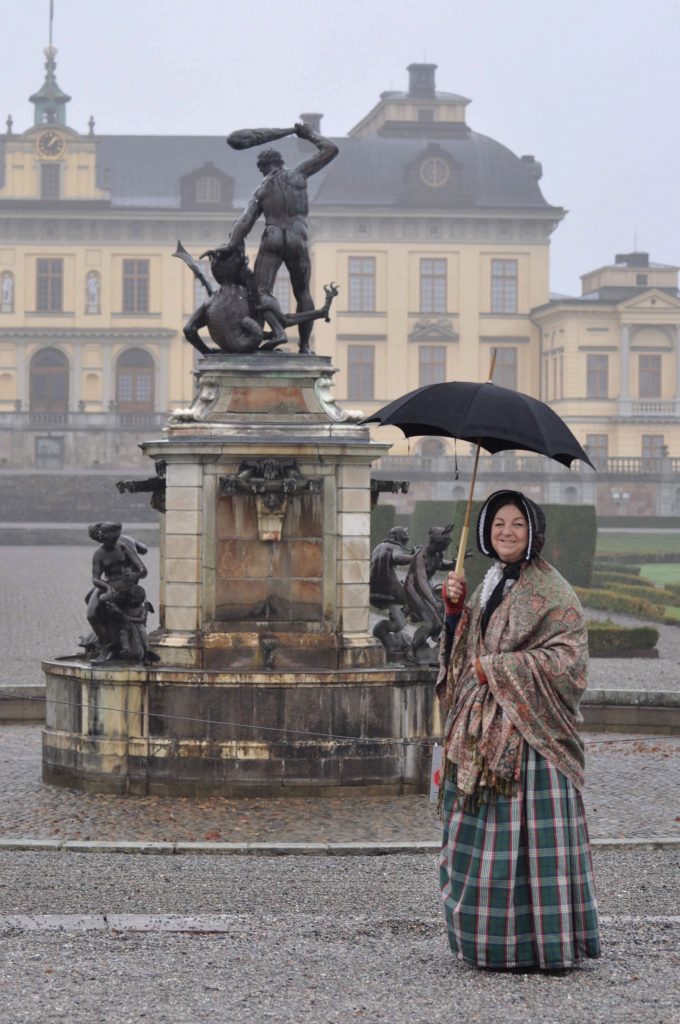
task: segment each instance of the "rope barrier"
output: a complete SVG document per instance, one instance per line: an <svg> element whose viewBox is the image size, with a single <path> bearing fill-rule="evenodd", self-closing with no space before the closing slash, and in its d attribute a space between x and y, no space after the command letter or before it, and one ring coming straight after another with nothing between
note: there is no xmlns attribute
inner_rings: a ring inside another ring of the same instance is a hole
<svg viewBox="0 0 680 1024"><path fill-rule="evenodd" d="M217 726L284 734L284 736L302 736L332 742L347 742L372 744L387 740L409 746L431 747L436 740L418 740L405 738L377 737L372 738L330 733L325 733L279 727L168 714L123 708L119 708L97 705L95 710L157 718L162 720L204 724L208 727ZM7 690L0 688L0 701L21 700L57 704L81 709L83 704L70 701L32 695L14 694ZM641 742L661 740L672 738L669 734L655 736L644 734L634 736L589 740L589 745Z"/></svg>

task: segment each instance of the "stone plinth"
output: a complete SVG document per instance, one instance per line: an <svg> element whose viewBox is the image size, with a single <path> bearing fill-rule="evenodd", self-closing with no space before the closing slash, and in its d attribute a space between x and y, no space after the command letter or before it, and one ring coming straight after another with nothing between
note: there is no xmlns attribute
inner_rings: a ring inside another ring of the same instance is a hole
<svg viewBox="0 0 680 1024"><path fill-rule="evenodd" d="M371 441L368 431L334 404L328 393L334 371L326 357L273 355L210 356L199 367L197 396L191 407L172 415L162 438L142 444L146 455L166 463L166 510L161 527L161 623L151 641L161 663L152 669L115 664L95 667L77 659L45 663L48 699L44 749L45 779L90 789L123 792L317 793L357 785L400 791L423 784L429 775L428 741L438 730L432 699L432 673L385 666L385 650L369 631L370 466L389 447Z"/></svg>
<svg viewBox="0 0 680 1024"><path fill-rule="evenodd" d="M161 630L156 640L164 665L217 669L302 669L378 665L384 663L383 649L368 630L370 534L370 466L388 447L370 441L368 428L342 420L343 413L327 396L333 372L329 358L289 356L275 353L268 356L210 357L199 371L199 391L192 406L173 417L163 439L142 445L149 456L166 460L166 513L162 527L161 580Z"/></svg>
<svg viewBox="0 0 680 1024"><path fill-rule="evenodd" d="M190 795L213 792L229 795L320 795L359 786L378 792L397 793L423 790L429 777L431 743L441 730L431 671L390 668L308 673L249 673L90 668L75 660L62 659L43 663L49 695L43 745L43 776L46 781L90 791L139 794Z"/></svg>

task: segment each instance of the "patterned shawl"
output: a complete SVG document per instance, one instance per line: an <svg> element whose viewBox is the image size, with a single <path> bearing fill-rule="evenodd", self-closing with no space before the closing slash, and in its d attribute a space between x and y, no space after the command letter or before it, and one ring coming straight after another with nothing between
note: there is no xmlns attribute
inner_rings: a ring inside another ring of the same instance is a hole
<svg viewBox="0 0 680 1024"><path fill-rule="evenodd" d="M453 770L461 800L471 806L500 794L516 794L520 776L523 742L527 742L581 789L584 783L584 748L576 727L582 720L578 707L587 684L588 648L587 633L579 600L563 577L545 561L539 558L523 566L518 580L511 586L489 621L485 637L481 636L481 585L463 611L456 633L446 680L445 704L448 711L445 745L449 771ZM478 657L489 685L479 685L474 665Z"/></svg>

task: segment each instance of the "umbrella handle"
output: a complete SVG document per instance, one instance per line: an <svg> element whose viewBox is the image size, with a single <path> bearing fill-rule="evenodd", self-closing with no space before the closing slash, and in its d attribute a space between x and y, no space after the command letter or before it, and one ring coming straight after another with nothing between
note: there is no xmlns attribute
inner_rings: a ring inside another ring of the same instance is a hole
<svg viewBox="0 0 680 1024"><path fill-rule="evenodd" d="M477 472L480 453L480 443L477 443L468 499L467 503L464 523L461 534L456 562L456 574L461 580L465 579L464 561L468 538L472 503ZM492 384L497 355L497 349L494 347L491 351L489 371L488 382Z"/></svg>
<svg viewBox="0 0 680 1024"><path fill-rule="evenodd" d="M468 538L473 497L476 478L480 454L480 445L479 442L476 446L475 456L464 522L461 532L455 571L459 579L464 580L465 576L464 561Z"/></svg>

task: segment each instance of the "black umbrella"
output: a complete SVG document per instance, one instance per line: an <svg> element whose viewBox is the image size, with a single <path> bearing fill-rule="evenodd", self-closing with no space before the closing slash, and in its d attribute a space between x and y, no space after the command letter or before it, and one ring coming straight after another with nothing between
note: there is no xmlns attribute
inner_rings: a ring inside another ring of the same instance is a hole
<svg viewBox="0 0 680 1024"><path fill-rule="evenodd" d="M486 383L464 382L447 382L421 387L388 404L362 422L398 426L406 436L439 435L469 441L477 445L465 520L458 553L457 570L462 573L480 447L492 453L507 450L525 450L545 455L568 467L575 460L580 460L593 467L586 453L564 421L545 403L522 393L495 385L490 380ZM491 378L495 361L494 352L490 373Z"/></svg>

